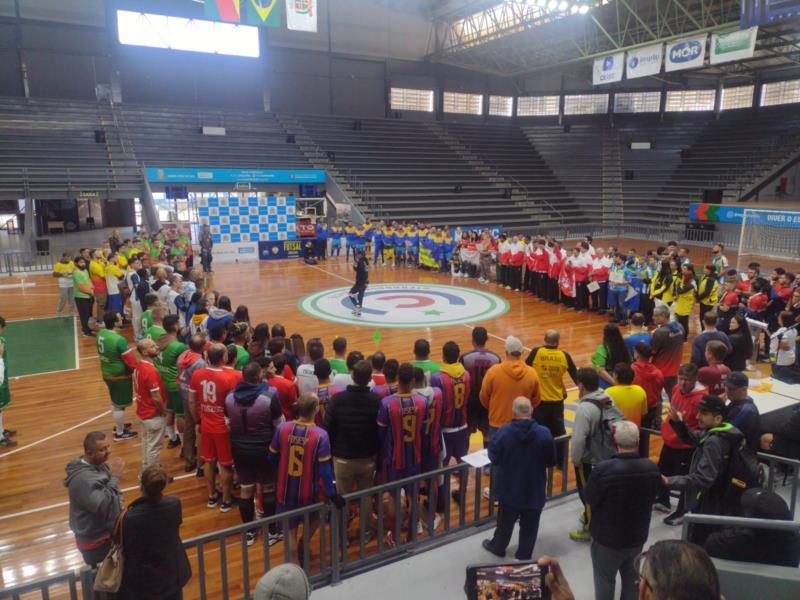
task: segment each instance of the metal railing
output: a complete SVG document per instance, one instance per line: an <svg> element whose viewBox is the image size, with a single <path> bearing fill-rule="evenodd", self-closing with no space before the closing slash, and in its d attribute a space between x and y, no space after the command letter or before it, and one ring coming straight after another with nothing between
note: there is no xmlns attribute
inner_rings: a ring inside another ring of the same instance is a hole
<svg viewBox="0 0 800 600"><path fill-rule="evenodd" d="M48 252L40 251L42 252L5 252L0 255L0 275L15 275L25 273L42 273L52 271L56 261L56 257Z"/></svg>
<svg viewBox="0 0 800 600"><path fill-rule="evenodd" d="M341 510L326 503L320 503L188 539L183 542L192 565L193 577L185 589L185 597L228 600L232 597L251 600L256 581L274 565L292 560L289 544L284 540L282 549L271 550L269 535L270 530L289 531L290 520L303 524L298 543L298 557L314 587L336 584L343 579L401 559L406 556L449 543L493 526L496 517L495 494L490 471L486 468L473 468L463 462L415 476L344 495L345 505ZM69 600L105 600L106 595L95 593L92 588L94 573L87 566L79 570L0 590L0 599L19 599L24 593L39 592L42 598L50 598L53 586L69 584ZM563 449L561 465L547 470L546 493L548 499L556 499L578 492L567 476L570 435L556 437L556 443ZM406 503L408 519L396 518L394 508ZM460 493L456 502L451 501L453 478L458 479ZM247 543L247 532L258 531L257 542L250 547ZM428 507L435 507L440 496L444 502L438 515ZM438 528L434 526L439 517L443 522ZM488 500L484 495L485 488L489 489Z"/></svg>

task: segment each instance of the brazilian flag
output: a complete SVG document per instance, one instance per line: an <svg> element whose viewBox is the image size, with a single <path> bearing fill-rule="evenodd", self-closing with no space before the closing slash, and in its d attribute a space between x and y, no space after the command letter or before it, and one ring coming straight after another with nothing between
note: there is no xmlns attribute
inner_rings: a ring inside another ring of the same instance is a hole
<svg viewBox="0 0 800 600"><path fill-rule="evenodd" d="M245 19L246 24L264 27L280 27L281 23L281 2L278 0L242 0L246 6Z"/></svg>

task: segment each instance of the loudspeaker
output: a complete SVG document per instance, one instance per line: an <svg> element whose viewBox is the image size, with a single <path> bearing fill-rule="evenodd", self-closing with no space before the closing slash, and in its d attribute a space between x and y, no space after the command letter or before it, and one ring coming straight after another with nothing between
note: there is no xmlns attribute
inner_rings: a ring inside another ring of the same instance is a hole
<svg viewBox="0 0 800 600"><path fill-rule="evenodd" d="M703 201L706 203L722 203L723 189L705 188L703 192Z"/></svg>
<svg viewBox="0 0 800 600"><path fill-rule="evenodd" d="M94 135L95 143L100 143L105 144L106 142L106 134L104 130L99 129L94 131Z"/></svg>
<svg viewBox="0 0 800 600"><path fill-rule="evenodd" d="M627 170L625 171L624 172L624 180L633 180L634 178L634 171L632 170Z"/></svg>
<svg viewBox="0 0 800 600"><path fill-rule="evenodd" d="M295 135L293 134L288 134L286 137L286 143L294 144L296 142Z"/></svg>
<svg viewBox="0 0 800 600"><path fill-rule="evenodd" d="M563 125L563 132L566 133L570 133L571 129L571 125L567 124Z"/></svg>

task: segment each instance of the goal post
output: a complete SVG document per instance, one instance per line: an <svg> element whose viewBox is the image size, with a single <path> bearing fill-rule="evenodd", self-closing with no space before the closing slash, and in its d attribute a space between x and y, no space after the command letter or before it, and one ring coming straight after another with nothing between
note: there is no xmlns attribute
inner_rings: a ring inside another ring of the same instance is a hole
<svg viewBox="0 0 800 600"><path fill-rule="evenodd" d="M742 212L736 268L739 272L743 265L747 265L747 256L756 256L780 259L800 260L800 211L759 209L744 208Z"/></svg>

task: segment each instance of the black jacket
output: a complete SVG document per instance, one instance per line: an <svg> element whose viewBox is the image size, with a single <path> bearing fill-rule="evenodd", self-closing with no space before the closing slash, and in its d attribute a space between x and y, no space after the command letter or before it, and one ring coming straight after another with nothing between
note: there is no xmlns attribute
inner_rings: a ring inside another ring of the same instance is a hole
<svg viewBox="0 0 800 600"><path fill-rule="evenodd" d="M750 334L737 330L729 334L729 341L731 346L731 350L724 361L724 364L729 367L732 371L745 371L747 367L746 363L747 359L747 349L748 345L745 336Z"/></svg>
<svg viewBox="0 0 800 600"><path fill-rule="evenodd" d="M176 496L165 496L154 500L142 497L130 504L122 523L122 534L124 563L122 584L116 598L120 600L159 600L172 597L191 579L191 567L181 541L179 531L182 520L181 502Z"/></svg>
<svg viewBox="0 0 800 600"><path fill-rule="evenodd" d="M773 453L792 458L800 458L800 406L794 408L789 419L782 420L779 425L774 428L773 434L774 438L771 451Z"/></svg>
<svg viewBox="0 0 800 600"><path fill-rule="evenodd" d="M760 437L761 433L760 416L759 410L751 398L747 397L744 401L738 402L731 402L728 406L725 421L730 423L742 432L746 439L748 448L754 452L760 451Z"/></svg>
<svg viewBox="0 0 800 600"><path fill-rule="evenodd" d="M624 549L636 547L644 544L648 537L653 503L658 493L661 483L659 469L651 460L639 457L638 453L619 453L597 464L593 469L584 490L584 497L593 510L590 528L593 539L599 544L613 548Z"/></svg>
<svg viewBox="0 0 800 600"><path fill-rule="evenodd" d="M377 416L381 401L378 395L370 391L368 387L349 385L345 391L335 394L331 399L325 412L324 425L329 435L332 454L335 458L352 459L376 458L379 447Z"/></svg>

